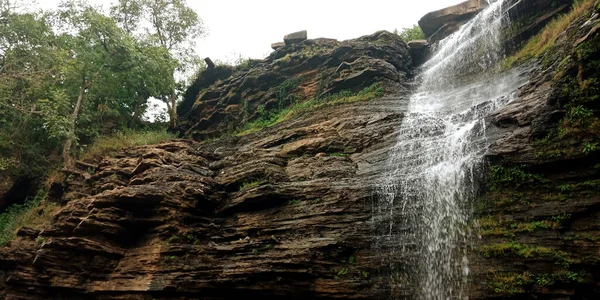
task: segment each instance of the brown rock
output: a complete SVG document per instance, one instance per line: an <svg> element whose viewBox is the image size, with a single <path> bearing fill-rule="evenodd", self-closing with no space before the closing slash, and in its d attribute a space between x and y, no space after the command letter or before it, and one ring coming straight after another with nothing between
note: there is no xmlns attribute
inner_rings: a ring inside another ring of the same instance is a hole
<svg viewBox="0 0 600 300"><path fill-rule="evenodd" d="M432 12L428 13L417 22L427 37L432 35L446 24L456 22L463 22L470 19L479 12L485 8L489 3L485 0L469 0L462 3Z"/></svg>
<svg viewBox="0 0 600 300"><path fill-rule="evenodd" d="M250 69L236 70L223 77L214 77L210 74L221 67L201 72L196 84L189 88L178 110L181 122L181 129L188 136L199 140L213 137L238 126L245 121L251 121L259 118L258 107L269 109L273 107L284 107L290 104L292 98L302 101L346 90L357 92L377 82L392 89L404 89L405 79L412 70L412 61L407 46L398 36L388 32L383 31L356 39L341 42L333 39L321 39L307 40L299 44L292 44L273 52L266 60L259 61ZM287 92L287 96L278 95L281 87L287 82L300 82Z"/></svg>
<svg viewBox="0 0 600 300"><path fill-rule="evenodd" d="M278 43L273 43L272 42L271 47L273 50L277 50L285 46L287 44L284 42L276 42Z"/></svg>
<svg viewBox="0 0 600 300"><path fill-rule="evenodd" d="M410 49L413 50L420 50L425 48L429 46L429 42L428 44L427 40L412 40L414 41L409 41L407 44Z"/></svg>
<svg viewBox="0 0 600 300"><path fill-rule="evenodd" d="M298 43L303 41L307 39L307 31L305 30L301 30L303 31L300 31L288 34L284 36L284 41L285 45L288 45Z"/></svg>

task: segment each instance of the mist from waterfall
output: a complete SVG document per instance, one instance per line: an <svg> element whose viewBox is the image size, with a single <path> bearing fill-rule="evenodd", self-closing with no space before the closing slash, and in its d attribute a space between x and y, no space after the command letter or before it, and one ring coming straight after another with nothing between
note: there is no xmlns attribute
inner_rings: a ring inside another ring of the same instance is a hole
<svg viewBox="0 0 600 300"><path fill-rule="evenodd" d="M389 257L406 257L406 261L399 266L398 262L390 263L390 290L403 289L402 285L417 286L413 292L418 299L468 299L465 289L469 271L468 255L470 234L471 203L476 194L479 180L483 171L483 156L487 148L485 116L512 100L517 89L523 82L516 72L498 73L494 68L503 56L501 41L502 23L506 21L504 0L490 1L490 5L456 32L439 43L432 56L422 67L415 92L411 95L407 112L399 129L396 144L391 150L388 160L388 171L378 185L378 196L373 208L373 219L377 232L376 246L382 253L382 259ZM395 278L398 267L407 275L402 279Z"/></svg>

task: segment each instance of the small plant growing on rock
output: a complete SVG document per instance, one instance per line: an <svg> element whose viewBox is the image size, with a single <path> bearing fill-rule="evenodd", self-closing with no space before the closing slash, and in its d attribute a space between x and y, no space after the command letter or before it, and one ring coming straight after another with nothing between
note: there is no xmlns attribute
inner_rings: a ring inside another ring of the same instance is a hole
<svg viewBox="0 0 600 300"><path fill-rule="evenodd" d="M45 240L45 238L41 236L37 236L36 240L35 241L36 245L38 248L42 246L44 244Z"/></svg>
<svg viewBox="0 0 600 300"><path fill-rule="evenodd" d="M263 184L267 182L264 180L254 180L256 181L245 182L244 181L240 187L240 191L243 190L245 190L253 188Z"/></svg>
<svg viewBox="0 0 600 300"><path fill-rule="evenodd" d="M586 142L583 145L583 147L582 152L585 154L589 154L598 150L598 143L594 143Z"/></svg>
<svg viewBox="0 0 600 300"><path fill-rule="evenodd" d="M288 205L294 206L297 205L298 205L302 202L298 199L293 199L295 200L290 200L288 201Z"/></svg>
<svg viewBox="0 0 600 300"><path fill-rule="evenodd" d="M564 185L560 185L557 187L559 191L564 192L562 193L567 193L571 191L572 190L572 186L569 184L562 184Z"/></svg>

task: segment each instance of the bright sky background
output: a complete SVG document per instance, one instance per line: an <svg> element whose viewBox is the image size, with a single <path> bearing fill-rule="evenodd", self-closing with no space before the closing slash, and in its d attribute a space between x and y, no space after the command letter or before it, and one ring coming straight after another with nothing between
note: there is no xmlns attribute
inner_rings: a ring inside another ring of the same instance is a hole
<svg viewBox="0 0 600 300"><path fill-rule="evenodd" d="M197 52L202 57L210 56L213 60L232 61L239 57L263 58L272 51L270 47L271 43L282 41L285 34L301 30L308 30L308 39L322 37L342 40L356 38L383 29L391 31L397 28L410 27L428 12L462 2L461 0L424 0L418 1L396 0L370 0L366 1L348 0L306 0L300 1L266 0L188 0L188 5L196 10L208 31L208 36L197 41ZM56 7L61 0L38 0L40 7L47 9ZM113 0L89 0L90 3L100 4L107 8Z"/></svg>

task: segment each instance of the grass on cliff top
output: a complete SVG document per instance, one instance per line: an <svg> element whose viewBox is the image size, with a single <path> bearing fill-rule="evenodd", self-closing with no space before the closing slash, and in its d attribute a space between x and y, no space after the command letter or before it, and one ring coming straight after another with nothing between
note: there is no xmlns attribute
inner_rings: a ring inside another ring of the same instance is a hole
<svg viewBox="0 0 600 300"><path fill-rule="evenodd" d="M15 204L8 208L4 213L0 214L0 246L4 245L12 240L16 237L16 233L18 229L24 226L35 229L41 229L49 224L53 215L58 211L59 205L45 201L46 193L41 193L22 204Z"/></svg>
<svg viewBox="0 0 600 300"><path fill-rule="evenodd" d="M572 9L569 13L559 16L546 25L540 33L530 39L520 51L508 58L503 63L504 68L509 68L515 63L524 61L531 58L538 57L544 53L549 47L553 46L558 36L567 29L568 26L576 19L581 16L593 7L599 3L598 0L581 0L576 1Z"/></svg>
<svg viewBox="0 0 600 300"><path fill-rule="evenodd" d="M98 138L85 150L80 154L80 159L85 160L109 154L110 152L117 151L127 147L148 145L155 144L173 139L177 137L175 134L169 133L164 130L158 130L156 131L133 131L121 132L108 136L102 136Z"/></svg>
<svg viewBox="0 0 600 300"><path fill-rule="evenodd" d="M319 108L341 104L362 101L368 101L383 96L384 88L379 83L375 83L370 86L357 93L353 93L349 91L343 91L339 93L327 96L323 98L317 98L302 102L297 102L286 108L270 112L263 111L260 118L248 123L239 130L236 135L241 136L257 132L265 128L273 126L289 119L301 113L306 112L313 111ZM261 110L259 107L259 113Z"/></svg>

